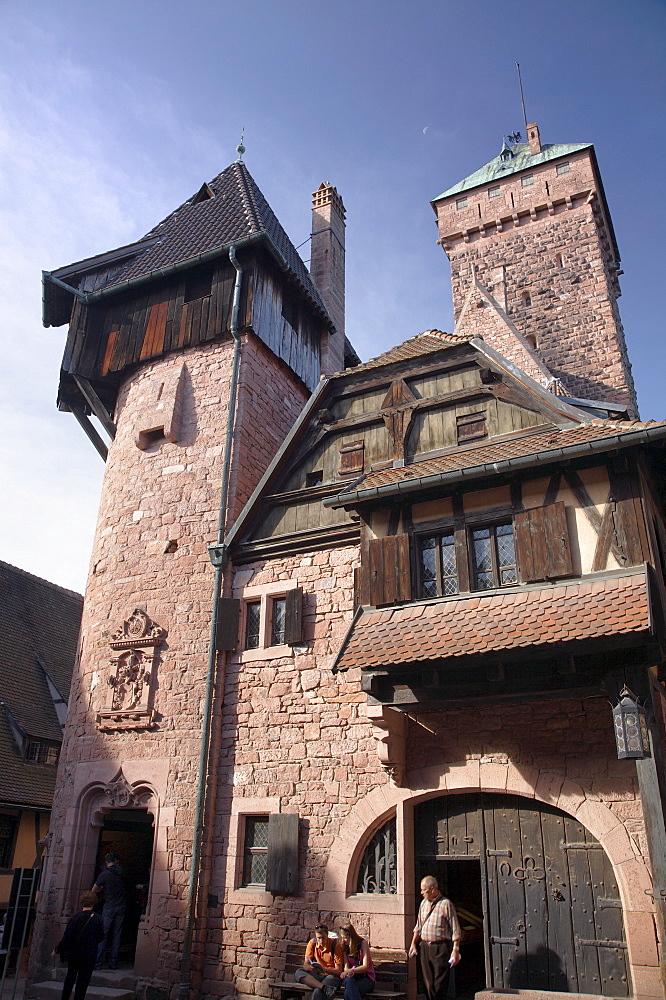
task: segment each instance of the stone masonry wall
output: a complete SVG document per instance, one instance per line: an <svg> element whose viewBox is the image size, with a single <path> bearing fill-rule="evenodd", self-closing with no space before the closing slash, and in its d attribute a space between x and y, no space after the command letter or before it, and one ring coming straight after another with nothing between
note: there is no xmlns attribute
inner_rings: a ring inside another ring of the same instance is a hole
<svg viewBox="0 0 666 1000"><path fill-rule="evenodd" d="M238 991L243 996L271 996L270 980L281 977L287 945L304 941L318 917L332 922L350 911L319 909L327 869L345 825L368 816L364 800L392 787L380 765L373 728L366 715L359 670L333 675L331 664L353 615L353 568L359 559L356 546L242 566L236 572L234 594L242 598L244 588L296 583L303 587L307 651L272 657L270 651L233 654L228 662L219 726L216 812L207 851L211 889L221 906L209 912L202 990L212 996ZM410 719L407 740L407 787L421 768L440 768L443 774L455 763L473 761L479 763L512 763L538 775L539 786L557 796L575 780L593 800L608 806L620 821L641 868L645 863L644 829L633 763L616 761L608 705L602 700L568 699L540 704L478 707L442 713L417 713L436 736ZM273 896L238 887L243 828L237 816L243 813L297 812L301 820L300 890L297 896ZM396 920L381 945L399 949L406 944ZM357 904L352 919L367 935L372 927L370 914L359 913Z"/></svg>
<svg viewBox="0 0 666 1000"><path fill-rule="evenodd" d="M214 573L206 546L215 541L233 344L225 342L183 351L142 367L127 380L119 395L116 416L118 432L109 452L84 608L80 661L74 674L51 827L48 890L42 895L33 955L44 963L59 932L59 920L69 912L77 884L64 868L77 820L73 788L79 774L114 776L124 762L133 761L134 772L149 780L159 765L169 772L162 809L171 816L163 859L166 882L160 904L151 911L155 963L159 954L159 980L177 981L191 846ZM232 485L232 507L239 510L301 410L306 394L295 378L251 334L243 343L239 404L248 428L236 441L235 462L238 470ZM151 731L99 732L95 713L106 706L111 652L106 642L110 634L138 606L169 633L160 650L155 701L159 724ZM161 440L140 451L134 440L138 421L157 385L184 364L181 416L177 442Z"/></svg>
<svg viewBox="0 0 666 1000"><path fill-rule="evenodd" d="M558 161L542 164L435 203L440 240L451 262L454 313L457 320L471 282L473 265L481 282L488 287L522 333L534 337L540 357L572 396L612 400L630 406L635 416L635 392L616 300L620 293L617 271L619 260L611 239L610 224L598 191L599 182L590 149L567 155L568 172L557 174ZM529 294L532 303L527 305L524 295ZM532 182L523 187L526 176Z"/></svg>
<svg viewBox="0 0 666 1000"><path fill-rule="evenodd" d="M529 217L521 218L518 227L511 223L500 233L493 232L478 240L460 244L450 251L453 294L457 313L469 288L472 264L476 266L478 280L491 287L497 282L497 271L503 267L507 312L522 334L534 337L538 354L556 378L560 379L571 396L616 401L624 405L635 406L635 394L623 331L616 303L598 247L598 236L591 206L584 206L534 223ZM531 302L527 305L524 294L529 294Z"/></svg>

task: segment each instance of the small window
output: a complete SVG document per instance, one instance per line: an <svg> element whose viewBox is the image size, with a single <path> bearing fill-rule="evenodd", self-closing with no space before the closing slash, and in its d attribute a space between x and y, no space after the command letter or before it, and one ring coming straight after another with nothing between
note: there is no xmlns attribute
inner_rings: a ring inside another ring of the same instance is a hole
<svg viewBox="0 0 666 1000"><path fill-rule="evenodd" d="M500 196L500 185L494 185L488 189L488 199L492 199L496 198Z"/></svg>
<svg viewBox="0 0 666 1000"><path fill-rule="evenodd" d="M556 265L559 269L564 267L564 263L563 254L561 253L557 253L556 256Z"/></svg>
<svg viewBox="0 0 666 1000"><path fill-rule="evenodd" d="M57 747L38 741L30 741L27 745L25 755L25 761L32 763L45 764L53 766L57 764L59 755Z"/></svg>
<svg viewBox="0 0 666 1000"><path fill-rule="evenodd" d="M320 485L323 483L323 470L317 470L306 474L306 487L312 487Z"/></svg>
<svg viewBox="0 0 666 1000"><path fill-rule="evenodd" d="M556 173L559 177L570 172L570 163L567 161L557 164L556 169Z"/></svg>
<svg viewBox="0 0 666 1000"><path fill-rule="evenodd" d="M525 291L521 293L521 298L523 306L527 307L531 307L532 303L531 293L529 291Z"/></svg>
<svg viewBox="0 0 666 1000"><path fill-rule="evenodd" d="M187 278L185 285L184 298L184 303L188 303L210 295L212 291L212 269L205 272L201 272L194 274Z"/></svg>
<svg viewBox="0 0 666 1000"><path fill-rule="evenodd" d="M473 576L472 587L476 590L485 590L514 585L518 582L513 526L510 522L471 529Z"/></svg>
<svg viewBox="0 0 666 1000"><path fill-rule="evenodd" d="M465 209L468 205L468 201L467 197L461 197L456 200L456 206L457 210Z"/></svg>
<svg viewBox="0 0 666 1000"><path fill-rule="evenodd" d="M286 597L280 597L272 600L271 605L271 646L280 645L285 644L286 606Z"/></svg>
<svg viewBox="0 0 666 1000"><path fill-rule="evenodd" d="M485 412L481 411L456 417L457 429L457 441L459 445L466 442L485 438L487 436Z"/></svg>
<svg viewBox="0 0 666 1000"><path fill-rule="evenodd" d="M14 847L19 821L18 817L4 815L0 815L0 869L9 869L12 864Z"/></svg>
<svg viewBox="0 0 666 1000"><path fill-rule="evenodd" d="M245 642L244 649L257 649L260 645L261 600L257 601L251 601L246 603Z"/></svg>
<svg viewBox="0 0 666 1000"><path fill-rule="evenodd" d="M440 534L419 538L419 568L421 597L425 598L441 596L452 596L459 593L458 575L457 574L454 531L452 529Z"/></svg>
<svg viewBox="0 0 666 1000"><path fill-rule="evenodd" d="M357 893L397 894L397 849L396 820L394 816L378 830L365 848L360 866L357 887Z"/></svg>
<svg viewBox="0 0 666 1000"><path fill-rule="evenodd" d="M267 871L268 849L268 838L269 816L248 816L245 820L244 853L242 887L254 886L265 887Z"/></svg>
<svg viewBox="0 0 666 1000"><path fill-rule="evenodd" d="M521 178L521 184L523 188L526 188L534 185L534 174L529 174L525 175Z"/></svg>
<svg viewBox="0 0 666 1000"><path fill-rule="evenodd" d="M297 332L299 328L299 314L298 303L295 296L287 289L284 289L283 293L281 311L282 316L291 327Z"/></svg>

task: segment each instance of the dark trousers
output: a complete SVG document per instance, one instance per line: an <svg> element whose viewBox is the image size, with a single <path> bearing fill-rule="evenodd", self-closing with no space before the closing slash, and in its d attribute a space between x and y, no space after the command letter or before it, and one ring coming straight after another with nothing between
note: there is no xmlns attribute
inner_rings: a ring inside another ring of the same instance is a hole
<svg viewBox="0 0 666 1000"><path fill-rule="evenodd" d="M344 984L344 1000L361 1000L362 997L373 992L375 988L375 981L366 975L355 976L347 977L343 980Z"/></svg>
<svg viewBox="0 0 666 1000"><path fill-rule="evenodd" d="M75 1000L84 1000L85 995L94 969L94 961L89 959L85 960L70 959L68 962L67 973L64 981L61 1000L69 1000L71 994L75 984L74 996Z"/></svg>
<svg viewBox="0 0 666 1000"><path fill-rule="evenodd" d="M103 907L102 916L105 936L99 945L97 956L97 968L103 964L108 948L110 968L117 966L121 937L122 928L125 915L125 904Z"/></svg>
<svg viewBox="0 0 666 1000"><path fill-rule="evenodd" d="M421 940L419 952L425 989L428 1000L446 1000L448 989L448 983L450 971L449 960L452 948L452 941L445 940L440 942L428 943Z"/></svg>

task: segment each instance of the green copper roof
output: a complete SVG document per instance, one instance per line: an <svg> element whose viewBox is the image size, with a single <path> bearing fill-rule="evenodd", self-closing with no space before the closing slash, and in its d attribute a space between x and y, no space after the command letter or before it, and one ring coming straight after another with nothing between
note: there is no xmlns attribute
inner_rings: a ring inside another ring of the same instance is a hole
<svg viewBox="0 0 666 1000"><path fill-rule="evenodd" d="M543 145L541 153L531 154L527 142L510 147L504 145L502 151L496 157L467 177L433 199L433 203L448 197L494 181L498 181L507 176L592 147L592 143L572 144L557 144ZM510 157L503 161L502 154L509 151Z"/></svg>

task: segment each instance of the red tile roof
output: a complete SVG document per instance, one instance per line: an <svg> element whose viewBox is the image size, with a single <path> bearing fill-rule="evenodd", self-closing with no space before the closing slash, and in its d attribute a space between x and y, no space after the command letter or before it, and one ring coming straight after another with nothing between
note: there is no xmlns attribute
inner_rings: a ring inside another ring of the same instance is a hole
<svg viewBox="0 0 666 1000"><path fill-rule="evenodd" d="M436 352L450 346L467 343L473 337L465 335L461 336L437 330L430 330L421 333L407 340L374 358L370 359L366 362L346 371L345 375L368 369L376 368Z"/></svg>
<svg viewBox="0 0 666 1000"><path fill-rule="evenodd" d="M649 606L645 573L641 571L617 577L576 581L531 590L496 592L363 612L352 628L336 664L336 669L383 667L387 665L484 654L502 650L649 631Z"/></svg>
<svg viewBox="0 0 666 1000"><path fill-rule="evenodd" d="M476 448L459 449L446 455L395 469L391 468L369 473L352 491L340 493L340 498L348 497L350 493L354 493L385 486L413 481L454 471L503 461L507 459L539 454L552 450L554 460L558 450L565 447L615 437L622 434L666 425L666 421L622 421L598 420L593 423L555 429L545 433L536 428L533 435L495 443L489 441Z"/></svg>

